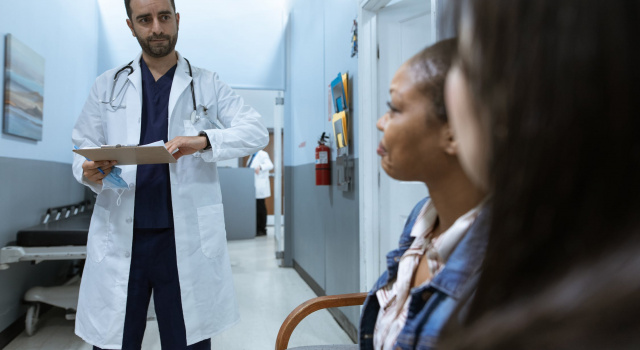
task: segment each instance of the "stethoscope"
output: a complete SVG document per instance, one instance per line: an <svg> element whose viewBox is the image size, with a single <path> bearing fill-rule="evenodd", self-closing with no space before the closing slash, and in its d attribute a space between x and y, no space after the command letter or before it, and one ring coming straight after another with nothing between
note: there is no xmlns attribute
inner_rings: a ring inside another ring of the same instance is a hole
<svg viewBox="0 0 640 350"><path fill-rule="evenodd" d="M122 101L129 85L127 79L120 88L115 96L114 95L115 89L121 73L128 71L127 77L133 73L134 69L132 65L133 61L131 61L126 65L118 70L114 76L114 82L112 86L110 98L108 101L99 101L104 104L109 104L113 112L117 110L117 109L126 108L126 106L122 106ZM207 108L202 105L196 106L195 92L192 73L192 68L189 61L185 58L184 58L188 65L189 69L189 76L192 78L190 82L191 92L192 96L193 110L190 117L191 123L195 124L207 115ZM120 103L115 107L113 103L120 97ZM213 126L216 128L222 129L218 124L212 121Z"/></svg>

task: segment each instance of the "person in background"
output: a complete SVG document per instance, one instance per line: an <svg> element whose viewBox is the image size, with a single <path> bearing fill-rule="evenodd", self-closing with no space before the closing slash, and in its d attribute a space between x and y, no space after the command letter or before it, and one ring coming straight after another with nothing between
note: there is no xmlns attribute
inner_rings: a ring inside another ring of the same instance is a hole
<svg viewBox="0 0 640 350"><path fill-rule="evenodd" d="M253 168L255 173L256 204L257 220L257 236L266 236L267 211L265 199L271 196L269 176L269 171L273 169L274 166L267 152L260 150L251 156L247 163L247 167Z"/></svg>
<svg viewBox="0 0 640 350"><path fill-rule="evenodd" d="M428 188L431 195L418 203L408 218L397 249L387 255L388 268L379 279L365 300L360 323L360 349L431 349L436 342L441 328L455 307L464 290L472 288L480 269L486 242L481 223L484 214L481 207L486 193L471 182L459 164L457 140L451 132L444 103L444 81L456 49L456 39L449 39L424 49L401 66L391 81L389 109L377 122L378 129L384 133L378 149L384 171L395 179L403 181L422 181Z"/></svg>
<svg viewBox="0 0 640 350"><path fill-rule="evenodd" d="M463 4L460 31L459 56L447 79L447 103L453 128L460 145L460 158L470 177L493 191L489 239L482 276L468 310L460 310L443 333L440 349L640 349L640 223L640 97L640 46L636 45L640 32L640 3L635 1L563 0L476 0Z"/></svg>
<svg viewBox="0 0 640 350"><path fill-rule="evenodd" d="M239 321L226 242L223 207L218 179L216 162L245 156L266 146L269 134L260 121L260 116L212 72L193 66L175 50L180 20L173 0L124 0L128 26L143 50L130 63L110 70L98 77L72 132L72 142L80 148L120 144L146 144L160 141L178 162L170 164L126 165L115 168L115 161L91 162L76 154L73 164L73 174L78 181L93 190L97 195L88 236L86 261L81 283L75 326L75 333L97 349L140 349L145 330L150 299L153 294L162 349L211 349L211 337ZM215 129L209 118L219 121L225 129ZM199 110L208 110L195 119L196 102Z"/></svg>

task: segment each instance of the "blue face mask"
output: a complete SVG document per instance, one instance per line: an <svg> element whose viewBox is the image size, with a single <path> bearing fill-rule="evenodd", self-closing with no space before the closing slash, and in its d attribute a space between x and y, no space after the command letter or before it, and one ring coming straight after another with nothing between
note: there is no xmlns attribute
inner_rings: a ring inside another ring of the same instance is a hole
<svg viewBox="0 0 640 350"><path fill-rule="evenodd" d="M125 190L129 190L129 185L124 181L120 175L122 171L120 168L114 166L111 172L106 177L102 179L103 183L103 190L107 189L111 189L115 191L118 195L117 203L118 207L121 203L121 197Z"/></svg>

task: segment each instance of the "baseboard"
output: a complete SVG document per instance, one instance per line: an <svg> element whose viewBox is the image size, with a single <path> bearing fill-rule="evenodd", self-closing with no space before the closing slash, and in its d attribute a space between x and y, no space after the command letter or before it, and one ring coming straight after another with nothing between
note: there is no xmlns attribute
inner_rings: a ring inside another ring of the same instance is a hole
<svg viewBox="0 0 640 350"><path fill-rule="evenodd" d="M0 349L3 349L10 343L19 335L24 331L25 325L26 313L23 315L6 328L0 332ZM47 304L42 303L40 307L40 317L52 308L52 306Z"/></svg>
<svg viewBox="0 0 640 350"><path fill-rule="evenodd" d="M295 259L293 259L293 267L298 273L301 277L309 286L312 290L317 296L325 296L326 294L324 290L306 271L299 265Z"/></svg>
<svg viewBox="0 0 640 350"><path fill-rule="evenodd" d="M326 310L328 310L341 327L355 344L359 343L358 342L358 328L352 324L343 312L338 308L330 308ZM301 277L309 286L312 290L317 296L325 296L326 292L322 288L293 258L293 267L298 273Z"/></svg>

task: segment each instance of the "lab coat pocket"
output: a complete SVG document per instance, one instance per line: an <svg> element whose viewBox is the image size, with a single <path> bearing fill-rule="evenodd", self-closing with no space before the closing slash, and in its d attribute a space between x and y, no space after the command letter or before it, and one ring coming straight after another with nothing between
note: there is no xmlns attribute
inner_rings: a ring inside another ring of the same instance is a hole
<svg viewBox="0 0 640 350"><path fill-rule="evenodd" d="M104 133L106 138L104 143L122 143L124 140L113 139L113 137L126 137L127 133L122 131L123 125L126 121L126 109L120 109L114 110L109 107L103 107L103 111L101 121ZM108 106L107 104L102 106Z"/></svg>
<svg viewBox="0 0 640 350"><path fill-rule="evenodd" d="M87 244L87 257L97 263L101 262L106 255L109 244L109 218L110 214L108 210L98 205L95 205L93 210Z"/></svg>
<svg viewBox="0 0 640 350"><path fill-rule="evenodd" d="M183 120L184 126L184 131L183 136L197 136L199 132L194 126L191 122L190 120Z"/></svg>
<svg viewBox="0 0 640 350"><path fill-rule="evenodd" d="M223 206L221 203L208 206L200 207L197 209L199 230L201 241L201 247L204 255L209 258L214 258L223 254L226 247L226 234L224 218Z"/></svg>

